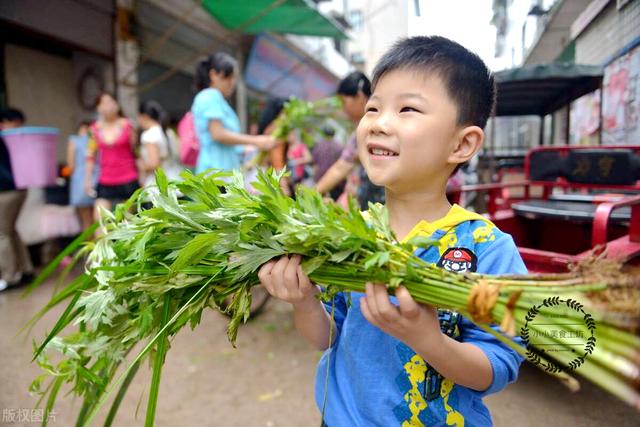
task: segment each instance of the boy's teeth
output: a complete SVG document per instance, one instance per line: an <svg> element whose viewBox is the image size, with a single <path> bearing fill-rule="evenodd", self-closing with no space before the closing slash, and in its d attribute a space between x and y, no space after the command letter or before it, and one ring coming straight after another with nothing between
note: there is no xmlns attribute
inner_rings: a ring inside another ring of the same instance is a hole
<svg viewBox="0 0 640 427"><path fill-rule="evenodd" d="M372 150L371 150L373 155L390 156L392 156L396 154L394 153L383 149L377 148L372 148Z"/></svg>

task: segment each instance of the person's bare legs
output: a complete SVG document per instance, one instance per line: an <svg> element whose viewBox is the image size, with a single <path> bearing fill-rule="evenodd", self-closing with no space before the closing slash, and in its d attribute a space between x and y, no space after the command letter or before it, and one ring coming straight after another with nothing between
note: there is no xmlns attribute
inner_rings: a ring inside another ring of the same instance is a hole
<svg viewBox="0 0 640 427"><path fill-rule="evenodd" d="M8 286L15 283L21 279L23 274L28 274L33 272L33 266L26 246L22 241L15 227L18 216L26 198L27 193L26 190L16 190L0 192L0 288L4 289Z"/></svg>
<svg viewBox="0 0 640 427"><path fill-rule="evenodd" d="M94 221L94 208L90 206L86 207L77 207L76 212L80 221L81 227L83 231L90 227Z"/></svg>

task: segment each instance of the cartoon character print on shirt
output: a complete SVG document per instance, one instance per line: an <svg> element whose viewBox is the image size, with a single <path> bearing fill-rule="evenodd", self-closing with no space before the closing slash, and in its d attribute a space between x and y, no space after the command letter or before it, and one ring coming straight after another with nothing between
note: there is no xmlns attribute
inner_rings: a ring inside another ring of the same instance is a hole
<svg viewBox="0 0 640 427"><path fill-rule="evenodd" d="M438 266L450 272L457 273L475 272L477 269L477 256L469 249L461 247L453 247L446 250L437 263Z"/></svg>

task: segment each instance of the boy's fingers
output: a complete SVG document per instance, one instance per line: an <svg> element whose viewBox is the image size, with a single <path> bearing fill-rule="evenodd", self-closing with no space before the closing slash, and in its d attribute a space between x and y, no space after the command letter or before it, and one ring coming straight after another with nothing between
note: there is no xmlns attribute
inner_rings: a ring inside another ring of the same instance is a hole
<svg viewBox="0 0 640 427"><path fill-rule="evenodd" d="M262 265L259 270L258 275L259 279L262 280L265 278L269 277L273 268L277 261L271 260Z"/></svg>
<svg viewBox="0 0 640 427"><path fill-rule="evenodd" d="M258 276L261 283L267 290L271 295L273 292L273 287L271 281L271 273L276 263L276 261L271 260L264 264L260 269L258 273Z"/></svg>
<svg viewBox="0 0 640 427"><path fill-rule="evenodd" d="M285 256L280 257L276 262L271 271L271 275L273 280L275 281L282 280L283 273L285 268L288 263L288 258L285 254Z"/></svg>
<svg viewBox="0 0 640 427"><path fill-rule="evenodd" d="M313 285L309 278L303 270L301 266L302 265L298 265L296 271L299 284L300 291L304 293L308 292L312 287Z"/></svg>
<svg viewBox="0 0 640 427"><path fill-rule="evenodd" d="M364 297L360 299L360 309L363 315L367 321L375 326L379 326L375 318L372 314L370 310L369 305L368 303L369 299L368 297Z"/></svg>
<svg viewBox="0 0 640 427"><path fill-rule="evenodd" d="M380 317L380 314L377 305L375 294L375 287L371 282L365 284L366 298L366 302L369 313L372 317L372 318L376 319Z"/></svg>
<svg viewBox="0 0 640 427"><path fill-rule="evenodd" d="M285 299L288 295L287 289L284 284L284 271L290 259L286 256L281 256L276 262L271 271L270 276L270 286L273 291L273 295L281 299Z"/></svg>
<svg viewBox="0 0 640 427"><path fill-rule="evenodd" d="M374 285L374 293L376 300L376 304L378 311L383 319L389 322L395 321L399 318L399 314L398 310L395 305L391 303L387 290L386 286L382 285Z"/></svg>
<svg viewBox="0 0 640 427"><path fill-rule="evenodd" d="M420 312L420 307L418 303L412 298L409 292L406 288L401 286L396 290L396 296L399 302L400 306L400 311L403 317L411 319L417 317Z"/></svg>
<svg viewBox="0 0 640 427"><path fill-rule="evenodd" d="M299 256L292 256L288 261L284 269L283 274L283 278L284 286L287 290L290 295L296 295L299 291L299 286L297 272L297 268L300 262Z"/></svg>

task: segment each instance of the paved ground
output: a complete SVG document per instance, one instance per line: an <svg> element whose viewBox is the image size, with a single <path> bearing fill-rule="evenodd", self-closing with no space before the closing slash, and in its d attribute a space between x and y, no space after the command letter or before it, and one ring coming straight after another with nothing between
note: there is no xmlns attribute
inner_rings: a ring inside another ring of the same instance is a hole
<svg viewBox="0 0 640 427"><path fill-rule="evenodd" d="M308 347L292 328L291 314L287 305L271 300L264 314L240 329L237 350L227 343L225 332L226 318L212 311L204 316L201 325L194 331L184 331L175 338L165 364L158 407L157 426L237 426L280 427L318 426L320 417L312 399L315 366L320 354ZM498 427L505 426L639 426L638 413L588 383L584 383L581 392L571 394L562 385L528 365L524 365L518 381L501 393L486 399ZM53 286L47 283L27 299L22 299L17 289L0 293L0 402L6 425L37 425L29 422L7 422L17 410L33 408L37 399L28 395L28 385L39 372L38 367L31 364L31 337L39 341L53 324L61 309L46 317L37 325L29 339L13 338L16 332L50 297ZM146 400L144 389L150 378L144 366L123 404L115 425L131 427L144 425L144 402L136 419L135 412L140 399ZM61 395L52 426L72 426L80 403Z"/></svg>

